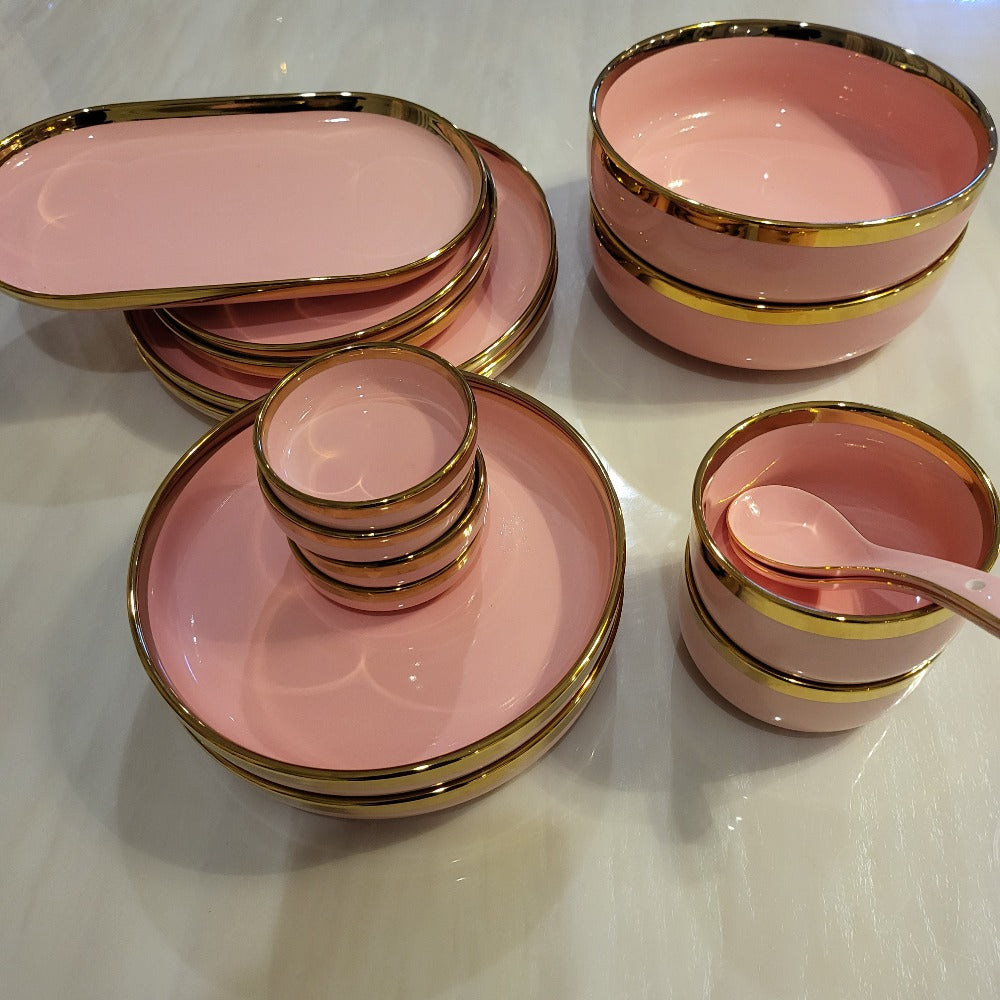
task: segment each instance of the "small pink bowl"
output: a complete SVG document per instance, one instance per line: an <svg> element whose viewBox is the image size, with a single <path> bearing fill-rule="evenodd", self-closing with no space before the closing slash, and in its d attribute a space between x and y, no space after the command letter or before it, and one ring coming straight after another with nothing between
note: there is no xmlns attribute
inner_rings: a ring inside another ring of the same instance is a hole
<svg viewBox="0 0 1000 1000"><path fill-rule="evenodd" d="M339 583L361 589L404 587L440 573L458 560L475 541L484 526L487 517L488 495L485 462L479 461L474 472L474 489L470 499L457 521L442 535L423 547L417 548L396 559L361 562L330 559L298 546L299 552L315 569Z"/></svg>
<svg viewBox="0 0 1000 1000"><path fill-rule="evenodd" d="M263 403L255 424L254 445L260 474L284 506L322 527L339 531L372 532L415 521L444 504L471 474L476 455L477 427L475 399L462 373L437 355L408 344L377 344L351 346L325 354L300 366L279 382Z"/></svg>
<svg viewBox="0 0 1000 1000"><path fill-rule="evenodd" d="M689 544L692 580L708 614L730 641L748 655L792 677L839 684L868 684L907 674L935 657L959 628L962 620L930 601L899 590L848 584L829 589L780 584L754 571L736 555L725 524L729 503L751 485L780 483L811 491L837 506L872 540L892 547L922 552L990 570L1000 550L1000 499L985 472L958 444L924 423L878 407L842 402L805 402L779 406L752 417L726 432L708 451L695 476L692 499L693 520Z"/></svg>
<svg viewBox="0 0 1000 1000"><path fill-rule="evenodd" d="M638 43L613 59L595 81L590 100L591 147L589 169L592 198L619 239L655 267L689 284L739 298L795 303L853 298L903 282L938 260L963 231L997 155L996 129L979 98L943 69L895 45L854 32L799 22L749 20L701 24L669 31Z"/></svg>
<svg viewBox="0 0 1000 1000"><path fill-rule="evenodd" d="M451 497L435 510L412 522L377 531L363 532L344 532L325 528L299 515L283 504L258 471L258 481L270 515L279 528L302 550L331 561L364 564L403 559L410 553L425 548L450 531L457 521L463 517L472 499L479 477L485 482L485 465L482 455L477 451L476 462L467 479Z"/></svg>
<svg viewBox="0 0 1000 1000"><path fill-rule="evenodd" d="M595 272L609 297L625 316L650 335L676 349L711 362L747 369L790 370L819 367L861 356L883 346L913 322L928 307L938 289L958 243L929 268L900 285L856 299L822 303L783 304L735 299L688 285L652 267L619 242L592 205L591 247Z"/></svg>
<svg viewBox="0 0 1000 1000"><path fill-rule="evenodd" d="M731 641L709 614L693 581L690 564L686 558L684 576L680 590L680 627L685 646L703 677L723 698L752 717L777 727L802 732L836 732L864 725L898 702L914 689L927 672L928 663L902 675L867 684L825 683L785 674L756 659Z"/></svg>

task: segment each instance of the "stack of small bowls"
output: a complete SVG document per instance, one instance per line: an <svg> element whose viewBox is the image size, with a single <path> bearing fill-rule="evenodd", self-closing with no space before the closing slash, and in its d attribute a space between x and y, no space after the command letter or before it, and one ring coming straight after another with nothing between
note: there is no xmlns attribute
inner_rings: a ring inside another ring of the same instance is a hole
<svg viewBox="0 0 1000 1000"><path fill-rule="evenodd" d="M638 43L614 58L597 78L590 99L591 242L596 274L615 305L644 331L681 351L717 363L753 369L798 369L830 364L864 354L886 343L925 310L958 246L996 156L997 138L991 117L976 95L943 69L898 46L859 34L814 24L754 20L707 23L667 32Z"/></svg>
<svg viewBox="0 0 1000 1000"><path fill-rule="evenodd" d="M418 606L454 586L476 557L487 510L487 472L477 441L477 415L474 394L460 371L436 355L412 345L372 344L342 348L305 363L282 380L263 401L254 428L254 444L260 488L273 518L286 534L297 561L316 590L339 603L358 610L389 611Z"/></svg>
<svg viewBox="0 0 1000 1000"><path fill-rule="evenodd" d="M779 727L803 731L842 731L868 722L910 692L958 629L962 620L927 599L902 590L846 581L829 588L780 581L759 571L742 559L727 530L727 507L748 488L777 483L809 491L839 508L873 542L990 570L1000 552L1000 499L984 470L963 448L939 431L915 419L875 406L840 402L803 402L777 407L751 417L724 433L708 450L694 477L691 530L680 590L681 631L690 654L704 677L724 698L752 716Z"/></svg>

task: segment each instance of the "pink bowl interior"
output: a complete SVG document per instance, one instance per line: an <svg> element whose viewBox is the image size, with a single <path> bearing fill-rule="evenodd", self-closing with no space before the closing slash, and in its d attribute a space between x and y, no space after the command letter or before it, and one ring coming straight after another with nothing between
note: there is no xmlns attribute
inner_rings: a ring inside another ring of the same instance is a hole
<svg viewBox="0 0 1000 1000"><path fill-rule="evenodd" d="M988 523L967 482L944 459L887 429L849 424L819 422L774 428L744 443L723 459L707 480L702 491L702 508L709 533L727 559L763 588L795 603L839 614L882 614L916 610L930 602L900 591L844 584L828 589L786 585L765 577L746 565L735 552L724 520L730 501L752 485L775 483L795 486L812 492L835 504L869 539L887 546L920 552L971 565L982 565L993 539L993 525Z"/></svg>
<svg viewBox="0 0 1000 1000"><path fill-rule="evenodd" d="M917 211L953 196L972 182L988 163L989 142L986 130L971 109L939 84L871 57L830 45L776 37L741 37L684 44L658 51L628 67L598 94L597 118L609 143L625 161L656 184L694 201L755 218L822 223L877 220Z"/></svg>
<svg viewBox="0 0 1000 1000"><path fill-rule="evenodd" d="M445 372L406 358L359 352L348 360L308 368L278 400L263 440L267 460L284 483L310 496L341 502L356 502L393 496L419 485L439 472L455 455L467 433L470 413L458 383Z"/></svg>

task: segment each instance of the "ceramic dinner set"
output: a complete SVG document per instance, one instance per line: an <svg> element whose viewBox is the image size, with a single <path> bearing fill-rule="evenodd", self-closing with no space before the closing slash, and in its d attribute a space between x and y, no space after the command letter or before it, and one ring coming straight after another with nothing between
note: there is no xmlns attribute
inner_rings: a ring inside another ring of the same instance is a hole
<svg viewBox="0 0 1000 1000"><path fill-rule="evenodd" d="M509 153L407 99L371 94L327 93L136 103L78 110L23 128L0 144L0 288L27 301L59 309L121 309L143 360L168 392L218 421L175 465L151 500L137 532L128 573L128 612L137 651L151 682L193 737L223 766L284 802L323 814L362 818L411 815L465 802L513 778L545 753L579 717L601 679L622 614L626 529L607 470L578 432L546 404L495 379L541 330L558 273L555 232L543 189ZM894 44L823 25L761 20L707 23L669 31L632 45L599 72L590 97L589 236L594 272L613 304L642 330L680 351L734 369L815 369L877 350L925 310L955 257L997 153L996 127L978 97L947 71ZM986 472L958 443L919 420L869 404L824 400L790 403L753 415L721 434L696 471L680 592L681 635L696 667L721 696L752 717L789 730L836 731L864 724L911 692L958 629L960 619L915 588L841 576L814 584L749 563L726 515L750 486L788 485L828 500L874 542L990 571L1000 552L1000 500Z"/></svg>

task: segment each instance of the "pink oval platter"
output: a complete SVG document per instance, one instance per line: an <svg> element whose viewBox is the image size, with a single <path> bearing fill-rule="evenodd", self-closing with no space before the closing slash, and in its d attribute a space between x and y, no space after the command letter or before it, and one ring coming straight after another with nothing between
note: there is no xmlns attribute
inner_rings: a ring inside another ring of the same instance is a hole
<svg viewBox="0 0 1000 1000"><path fill-rule="evenodd" d="M262 785L277 784L289 798L319 795L326 811L359 816L398 814L398 796L406 798L406 813L440 808L494 787L532 747L547 746L546 738L574 706L581 708L611 646L620 610L625 560L624 528L618 499L604 469L583 440L553 411L519 391L471 375L479 413L480 445L489 473L490 509L476 566L452 590L413 610L376 615L346 609L316 593L295 562L282 532L271 520L257 485L251 433L258 406L250 405L216 426L182 458L153 498L137 534L129 575L129 614L138 651L153 684L193 734L215 755ZM483 771L494 779L472 780Z"/></svg>
<svg viewBox="0 0 1000 1000"><path fill-rule="evenodd" d="M346 291L397 284L439 264L460 244L482 215L487 185L481 158L464 134L426 108L389 96L345 93L227 98L112 105L75 111L25 128L0 142L0 289L23 299L62 308L137 307L265 294Z"/></svg>
<svg viewBox="0 0 1000 1000"><path fill-rule="evenodd" d="M494 377L504 370L530 342L545 317L553 293L558 267L555 231L544 193L533 177L513 157L479 137L472 137L496 183L497 215L492 251L484 274L459 317L423 346L468 372ZM228 368L219 360L195 351L164 324L157 312L132 310L125 315L143 357L178 395L197 405L199 400L230 412L270 390L278 381L277 373L272 377Z"/></svg>

